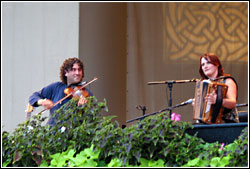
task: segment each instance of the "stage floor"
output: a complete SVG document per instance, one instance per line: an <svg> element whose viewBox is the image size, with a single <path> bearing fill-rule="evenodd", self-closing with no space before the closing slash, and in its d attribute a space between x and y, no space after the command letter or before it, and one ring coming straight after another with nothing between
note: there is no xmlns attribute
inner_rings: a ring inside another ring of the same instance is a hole
<svg viewBox="0 0 250 169"><path fill-rule="evenodd" d="M236 139L238 138L244 128L248 126L248 122L242 122L240 123L234 123L216 124L200 124L192 125L195 127L192 129L188 129L186 132L191 135L193 135L198 132L197 137L199 137L201 138L205 141L210 143L218 141L219 143L223 143L227 144L231 143Z"/></svg>

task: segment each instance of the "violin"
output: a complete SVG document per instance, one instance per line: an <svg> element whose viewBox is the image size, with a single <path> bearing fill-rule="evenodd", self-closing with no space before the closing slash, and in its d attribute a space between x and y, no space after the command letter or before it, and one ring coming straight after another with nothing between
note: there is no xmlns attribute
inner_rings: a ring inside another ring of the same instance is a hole
<svg viewBox="0 0 250 169"><path fill-rule="evenodd" d="M77 87L72 88L74 87L69 87L64 90L64 93L67 95L72 95L72 97L76 99L80 97L85 97L83 98L89 97L89 93L83 88L82 90L81 87L82 86L75 86Z"/></svg>
<svg viewBox="0 0 250 169"><path fill-rule="evenodd" d="M64 100L69 97L72 97L73 95L73 99L75 96L75 98L83 96L84 97L88 97L89 95L89 93L85 90L84 89L86 86L97 80L96 76L94 79L88 82L83 84L83 85L75 87L75 88L70 87L65 89L64 92L66 95L66 96L55 103L54 103L53 107L60 103ZM32 106L28 103L26 111L27 114L26 119L30 119L31 113L34 109L33 106ZM45 109L38 113L39 114L40 114L46 110L48 109Z"/></svg>
<svg viewBox="0 0 250 169"><path fill-rule="evenodd" d="M55 103L54 106L60 103L67 98L72 96L77 95L79 96L78 92L79 94L79 90L80 91L86 87L88 85L97 80L96 76L95 78L87 83L83 84L85 85L79 86L75 89L77 90L72 89L74 90L69 89L65 91L68 92L66 91L70 92L63 98Z"/></svg>

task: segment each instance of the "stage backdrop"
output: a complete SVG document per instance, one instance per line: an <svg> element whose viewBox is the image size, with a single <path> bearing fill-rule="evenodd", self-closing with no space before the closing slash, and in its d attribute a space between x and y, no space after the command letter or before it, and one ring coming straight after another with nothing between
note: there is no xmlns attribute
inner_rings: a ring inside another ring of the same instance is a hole
<svg viewBox="0 0 250 169"><path fill-rule="evenodd" d="M168 107L169 99L169 94L168 85L164 84L158 85L148 85L147 82L158 81L187 80L194 78L200 78L198 71L199 67L199 56L205 53L216 53L222 62L226 73L231 74L237 81L239 86L238 103L248 103L248 3L225 2L207 3L174 3L127 3L128 20L127 23L128 33L127 48L128 52L127 57L127 121L143 114L134 108L137 105L142 105L148 108L147 113L151 113ZM172 105L180 103L194 97L195 83L185 83L179 84L175 83L172 89ZM172 110L182 115L182 120L188 121L192 121L192 104Z"/></svg>

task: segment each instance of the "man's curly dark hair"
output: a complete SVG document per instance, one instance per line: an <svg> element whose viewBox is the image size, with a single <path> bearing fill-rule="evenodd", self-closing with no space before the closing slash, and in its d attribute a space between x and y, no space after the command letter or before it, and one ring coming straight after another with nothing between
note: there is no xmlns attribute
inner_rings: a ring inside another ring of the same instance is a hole
<svg viewBox="0 0 250 169"><path fill-rule="evenodd" d="M74 57L75 58L69 58L65 60L60 68L60 78L62 82L62 83L67 84L67 77L65 75L66 71L70 71L75 63L77 63L79 65L83 72L82 75L82 79L84 76L84 66L82 61L78 58Z"/></svg>

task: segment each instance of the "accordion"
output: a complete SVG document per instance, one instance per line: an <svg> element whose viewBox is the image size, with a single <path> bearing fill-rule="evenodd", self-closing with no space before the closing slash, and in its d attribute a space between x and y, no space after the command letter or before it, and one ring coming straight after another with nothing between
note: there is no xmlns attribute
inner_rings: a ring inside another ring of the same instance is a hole
<svg viewBox="0 0 250 169"><path fill-rule="evenodd" d="M222 120L223 112L222 102L226 95L228 87L225 83L216 82L208 80L204 80L202 81L198 81L196 82L195 95L195 100L193 112L193 118L194 120L198 120L204 123L211 124L216 123L214 124L223 123L225 122ZM205 100L206 95L213 92L214 91L214 89L217 95L216 103L212 105L208 104Z"/></svg>

